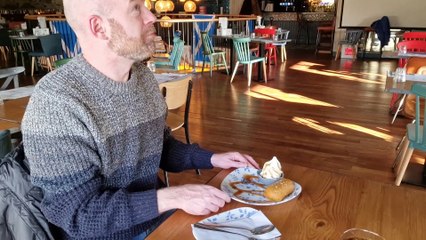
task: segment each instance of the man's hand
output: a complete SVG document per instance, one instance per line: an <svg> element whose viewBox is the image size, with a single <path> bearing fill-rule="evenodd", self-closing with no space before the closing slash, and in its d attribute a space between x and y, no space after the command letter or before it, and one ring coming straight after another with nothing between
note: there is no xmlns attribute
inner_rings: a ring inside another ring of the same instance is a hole
<svg viewBox="0 0 426 240"><path fill-rule="evenodd" d="M206 215L219 210L219 208L223 207L225 203L231 201L230 197L225 193L214 187L207 185L202 185L188 184L183 186L172 187L161 189L157 191L157 197L159 212L162 213L171 209L181 209L186 212L193 215Z"/></svg>
<svg viewBox="0 0 426 240"><path fill-rule="evenodd" d="M214 167L218 167L224 169L232 168L232 167L236 168L245 167L252 167L258 169L259 169L259 165L258 164L251 156L237 152L226 152L228 153L213 154L211 158L211 162Z"/></svg>

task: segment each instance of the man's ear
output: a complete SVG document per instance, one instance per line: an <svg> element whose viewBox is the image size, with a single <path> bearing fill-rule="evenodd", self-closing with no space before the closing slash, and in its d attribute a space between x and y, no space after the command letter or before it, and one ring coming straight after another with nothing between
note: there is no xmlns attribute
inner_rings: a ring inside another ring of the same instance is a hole
<svg viewBox="0 0 426 240"><path fill-rule="evenodd" d="M106 40L108 39L107 30L107 22L101 17L97 15L93 15L89 17L90 31L92 34L94 36L101 39Z"/></svg>

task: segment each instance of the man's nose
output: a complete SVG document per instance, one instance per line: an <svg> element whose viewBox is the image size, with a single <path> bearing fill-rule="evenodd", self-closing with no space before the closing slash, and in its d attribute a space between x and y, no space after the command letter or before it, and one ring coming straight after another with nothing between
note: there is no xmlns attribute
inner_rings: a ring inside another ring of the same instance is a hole
<svg viewBox="0 0 426 240"><path fill-rule="evenodd" d="M143 16L143 20L145 25L154 23L155 21L156 23L157 18L155 16L151 11L146 8L144 8Z"/></svg>

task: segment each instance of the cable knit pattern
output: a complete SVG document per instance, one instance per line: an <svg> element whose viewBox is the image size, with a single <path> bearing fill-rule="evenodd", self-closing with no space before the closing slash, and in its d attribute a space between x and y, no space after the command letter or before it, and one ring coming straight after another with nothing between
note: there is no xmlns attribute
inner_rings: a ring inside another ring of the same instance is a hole
<svg viewBox="0 0 426 240"><path fill-rule="evenodd" d="M194 144L186 145L174 139L165 128L165 118L167 107L152 73L143 64L135 64L132 68L130 79L125 83L116 82L106 77L90 65L82 56L78 56L66 65L48 74L37 84L26 111L22 126L26 154L29 160L33 184L42 188L45 194L42 203L42 210L49 221L63 229L63 239L129 239L146 230L156 221L159 215L158 211L156 190L159 186L157 174L159 167L174 172L194 168L212 168L210 161L212 153L204 150Z"/></svg>

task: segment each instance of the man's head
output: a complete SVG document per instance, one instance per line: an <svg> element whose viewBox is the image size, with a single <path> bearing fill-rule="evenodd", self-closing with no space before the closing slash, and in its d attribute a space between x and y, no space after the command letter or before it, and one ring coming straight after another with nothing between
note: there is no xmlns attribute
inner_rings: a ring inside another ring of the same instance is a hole
<svg viewBox="0 0 426 240"><path fill-rule="evenodd" d="M143 60L149 57L154 51L154 37L156 36L153 24L156 20L155 16L145 7L143 0L64 0L64 10L68 22L78 36L84 54L96 51L100 53L109 53L104 51L110 51L110 54L116 55L134 61Z"/></svg>

